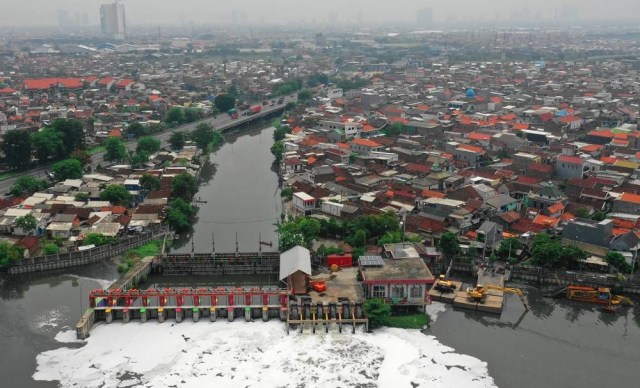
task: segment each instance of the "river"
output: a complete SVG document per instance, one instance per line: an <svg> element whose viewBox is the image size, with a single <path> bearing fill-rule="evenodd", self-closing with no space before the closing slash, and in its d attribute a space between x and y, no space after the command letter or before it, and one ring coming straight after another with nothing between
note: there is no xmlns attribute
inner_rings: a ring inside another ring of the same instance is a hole
<svg viewBox="0 0 640 388"><path fill-rule="evenodd" d="M271 242L273 246L262 245L262 251L277 251L277 236L275 224L279 221L281 210L281 202L277 173L272 166L273 156L270 151L273 140L274 127L254 126L237 132L226 133L224 145L209 157L209 163L205 165L201 173L201 185L196 197L207 202L201 204L194 226L193 234L176 241L174 252L183 253L191 252L191 239L196 253L204 253L213 251L212 237L215 239L215 248L217 252L236 252L236 233L239 252L257 252L259 248L259 241Z"/></svg>
<svg viewBox="0 0 640 388"><path fill-rule="evenodd" d="M536 388L541 387L599 387L612 384L628 387L638 386L640 373L640 309L627 309L616 315L606 315L594 306L543 298L537 289L525 286L532 310L522 317L523 308L515 297L509 296L506 310L499 316L456 310L446 305L430 329L436 340L423 344L423 349L411 348L411 341L396 332L377 334L369 340L361 336L344 340L280 337L278 323L264 324L270 334L260 334L258 324L215 322L184 323L180 325L146 323L99 325L85 347L75 344L61 344L55 340L62 329L73 327L86 305L89 290L107 285L117 277L114 261L54 274L45 274L13 279L2 278L0 308L0 347L3 351L0 373L4 387L56 387L54 382L34 381L32 377L38 366L38 379L63 379L67 387L76 377L91 378L143 364L145 359L154 356L151 352L128 354L146 345L183 363L175 375L189 381L198 365L228 364L231 371L238 365L247 365L246 371L268 370L270 364L279 364L285 353L299 367L283 366L286 371L272 378L285 378L289 373L296 378L308 378L305 368L316 348L323 357L336 360L335 370L341 370L360 363L369 367L366 371L349 369L350 377L359 376L368 382L378 371L388 382L398 378L398 387L404 387L407 374L419 383L425 381L424 371L441 366L443 358L449 362L430 386L485 386L489 375L498 387ZM211 156L212 168L204 173L204 181L197 196L204 200L193 232L195 251L204 253L211 249L211 233L216 236L216 251L234 251L237 230L240 250L258 250L258 234L265 240L277 241L273 226L280 214L280 202L276 175L271 169L269 148L272 141L272 127L227 136L229 142ZM416 364L409 359L395 369L403 372L389 375L392 366L381 364L381 358L403 358L402 346L408 346L405 356L436 349L428 364ZM212 355L206 344L214 326L231 335L214 345L229 351L213 361L196 365L191 358L205 360ZM268 340L278 352L265 362L262 351L267 351L255 338ZM122 334L134 347L118 342L123 349L105 349L108 338L118 339ZM224 360L225 354L233 354L233 349L245 349L251 360ZM186 278L170 280L178 286L194 280L198 284L206 284L207 278ZM148 343L135 342L147 332L155 333ZM189 239L180 242L179 251L191 251ZM315 359L314 373L327 378L318 366L326 365ZM244 325L250 325L253 334L242 334ZM275 280L260 278L255 283L270 284ZM455 348L455 358L441 344ZM289 347L281 348L281 342L300 351L294 355ZM414 331L416 343L426 336ZM224 373L207 369L203 375ZM362 349L356 341L371 342ZM329 342L343 350L334 353ZM357 358L345 350L357 349ZM349 379L335 384L350 386ZM150 366L150 375L161 373ZM468 384L458 378L462 375L469 378ZM190 336L195 336L197 343L188 342ZM102 380L105 387L115 380ZM481 379L472 380L475 373L482 375ZM476 362L465 353L487 363ZM162 281L151 277L149 282L158 283ZM165 340L169 348L159 348ZM156 341L159 335L165 336L163 341ZM229 386L237 386L240 382L231 382ZM77 386L86 386L84 379ZM233 342L244 337L245 342ZM86 357L94 353L95 359Z"/></svg>

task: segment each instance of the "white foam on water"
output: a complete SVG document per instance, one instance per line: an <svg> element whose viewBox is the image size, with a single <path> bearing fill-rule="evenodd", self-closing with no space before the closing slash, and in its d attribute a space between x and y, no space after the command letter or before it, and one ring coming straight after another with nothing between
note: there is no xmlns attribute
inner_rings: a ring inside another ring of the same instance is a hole
<svg viewBox="0 0 640 388"><path fill-rule="evenodd" d="M69 309L65 306L56 306L38 314L33 320L31 324L32 327L35 331L40 332L46 331L51 329L58 328L68 315L68 311Z"/></svg>
<svg viewBox="0 0 640 388"><path fill-rule="evenodd" d="M69 274L71 275L66 275L72 278L81 279L91 281L98 283L101 289L106 289L114 283L118 278L116 277L109 279L90 278L88 277L80 276L73 274Z"/></svg>
<svg viewBox="0 0 640 388"><path fill-rule="evenodd" d="M439 314L445 311L446 311L446 305L443 303L435 301L434 301L429 304L426 305L426 313L430 316L431 320L431 324L433 324L437 319Z"/></svg>
<svg viewBox="0 0 640 388"><path fill-rule="evenodd" d="M79 340L77 339L77 335L75 331L67 327L62 331L58 332L55 337L55 341L62 343L82 343L85 341Z"/></svg>
<svg viewBox="0 0 640 388"><path fill-rule="evenodd" d="M382 329L372 334L358 333L296 333L286 334L283 323L275 321L265 323L223 322L184 322L179 324L150 322L100 324L93 329L84 346L72 349L63 347L37 355L37 371L32 377L37 380L58 381L61 386L112 387L142 386L147 387L199 387L208 386L243 387L284 387L293 386L316 387L409 387L413 384L422 387L496 387L488 373L487 364L475 358L457 353L438 342L435 337L425 335L416 330ZM68 331L56 337L64 341L69 339Z"/></svg>

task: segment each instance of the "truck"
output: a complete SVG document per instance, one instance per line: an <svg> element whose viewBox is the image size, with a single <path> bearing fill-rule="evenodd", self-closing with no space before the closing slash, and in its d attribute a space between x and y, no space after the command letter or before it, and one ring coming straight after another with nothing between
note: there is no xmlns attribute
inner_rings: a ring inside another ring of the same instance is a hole
<svg viewBox="0 0 640 388"><path fill-rule="evenodd" d="M259 105L255 105L250 108L250 113L251 115L256 114L261 112L261 108L263 108Z"/></svg>
<svg viewBox="0 0 640 388"><path fill-rule="evenodd" d="M237 119L239 115L238 116L238 112L236 108L232 108L228 110L228 112L229 116L233 119Z"/></svg>

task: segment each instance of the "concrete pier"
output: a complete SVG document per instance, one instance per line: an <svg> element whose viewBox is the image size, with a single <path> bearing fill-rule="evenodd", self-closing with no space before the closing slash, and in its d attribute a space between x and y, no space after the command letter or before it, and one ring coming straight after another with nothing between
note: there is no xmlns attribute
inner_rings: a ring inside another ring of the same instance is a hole
<svg viewBox="0 0 640 388"><path fill-rule="evenodd" d="M453 303L457 292L463 289L463 282L457 281L453 281L455 285L455 290L448 292L443 292L436 290L434 286L428 291L428 295L431 300L444 303Z"/></svg>

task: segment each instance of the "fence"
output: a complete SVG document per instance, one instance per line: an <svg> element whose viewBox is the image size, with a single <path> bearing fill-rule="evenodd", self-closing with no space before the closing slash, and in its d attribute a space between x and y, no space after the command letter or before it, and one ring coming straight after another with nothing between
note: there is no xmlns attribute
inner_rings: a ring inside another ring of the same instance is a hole
<svg viewBox="0 0 640 388"><path fill-rule="evenodd" d="M28 258L23 259L19 262L8 268L8 274L13 275L52 270L61 269L93 263L113 257L148 243L157 238L169 234L169 227L163 227L157 229L151 230L136 236L131 236L121 240L113 244L96 247L88 250L82 251Z"/></svg>

